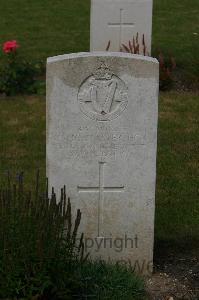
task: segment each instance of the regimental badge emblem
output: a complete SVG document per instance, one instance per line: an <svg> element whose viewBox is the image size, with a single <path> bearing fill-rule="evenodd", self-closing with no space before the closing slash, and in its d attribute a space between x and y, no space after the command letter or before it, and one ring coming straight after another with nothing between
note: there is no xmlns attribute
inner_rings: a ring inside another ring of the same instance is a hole
<svg viewBox="0 0 199 300"><path fill-rule="evenodd" d="M126 84L119 77L115 75L105 63L101 63L98 69L82 83L79 89L78 98L80 108L83 113L90 118L94 120L103 121L109 121L116 118L124 111L127 106L128 102L128 90Z"/></svg>

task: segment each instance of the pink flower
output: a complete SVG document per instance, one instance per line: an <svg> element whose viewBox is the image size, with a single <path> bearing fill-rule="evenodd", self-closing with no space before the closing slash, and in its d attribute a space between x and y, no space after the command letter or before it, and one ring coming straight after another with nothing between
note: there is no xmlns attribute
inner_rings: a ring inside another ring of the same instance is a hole
<svg viewBox="0 0 199 300"><path fill-rule="evenodd" d="M3 52L5 53L16 52L16 51L19 46L20 45L18 45L16 40L11 40L13 41L8 41L3 44Z"/></svg>

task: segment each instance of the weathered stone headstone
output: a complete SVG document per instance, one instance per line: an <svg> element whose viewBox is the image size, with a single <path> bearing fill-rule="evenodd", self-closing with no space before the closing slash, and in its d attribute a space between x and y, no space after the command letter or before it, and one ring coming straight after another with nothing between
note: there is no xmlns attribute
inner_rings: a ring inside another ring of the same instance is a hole
<svg viewBox="0 0 199 300"><path fill-rule="evenodd" d="M93 257L130 264L138 271L146 273L151 266L153 256L154 212L156 168L157 123L158 111L158 78L159 70L157 60L136 55L117 53L98 52L96 53L82 53L59 56L48 59L47 68L47 172L50 186L54 186L57 191L66 184L68 194L71 198L74 209L80 208L82 212L81 230L85 235L85 248Z"/></svg>
<svg viewBox="0 0 199 300"><path fill-rule="evenodd" d="M131 40L139 33L140 54L143 54L142 37L144 33L146 48L147 46L146 53L151 53L151 45L152 23L152 14L153 0L91 0L91 13L90 36L90 51L105 51L110 40L111 42L109 51L120 51L122 43L128 45Z"/></svg>

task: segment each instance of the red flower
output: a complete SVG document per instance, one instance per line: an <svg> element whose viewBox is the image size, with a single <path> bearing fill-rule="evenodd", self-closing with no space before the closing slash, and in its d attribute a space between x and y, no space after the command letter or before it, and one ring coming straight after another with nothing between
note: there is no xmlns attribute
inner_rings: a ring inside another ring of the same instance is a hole
<svg viewBox="0 0 199 300"><path fill-rule="evenodd" d="M4 43L3 48L3 52L5 53L16 52L16 51L19 46L20 45L18 45L16 40L11 40L13 41L8 41Z"/></svg>

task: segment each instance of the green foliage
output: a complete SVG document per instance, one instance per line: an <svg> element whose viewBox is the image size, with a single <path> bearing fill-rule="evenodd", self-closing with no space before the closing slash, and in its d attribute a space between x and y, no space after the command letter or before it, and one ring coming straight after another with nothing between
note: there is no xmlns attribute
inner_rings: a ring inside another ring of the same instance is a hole
<svg viewBox="0 0 199 300"><path fill-rule="evenodd" d="M36 186L33 193L25 191L23 180L23 174L19 174L18 183L11 185L9 173L8 175L7 186L0 189L0 299L12 299L51 300L84 299L88 296L91 299L140 299L144 299L144 286L143 281L134 275L132 270L126 268L118 265L109 265L102 262L94 262L88 261L88 255L84 256L84 249L83 234L79 237L78 230L81 219L81 212L77 209L77 214L73 226L72 223L71 202L66 197L66 193L65 186L61 191L60 201L57 203L55 194L53 188L51 198L48 197L48 187L47 185L45 193L41 193L39 187L39 174L37 174Z"/></svg>
<svg viewBox="0 0 199 300"><path fill-rule="evenodd" d="M199 49L199 16L198 12L199 8L199 0L154 0L153 5L153 22L152 45L152 56L156 56L157 49L161 49L165 53L171 53L176 59L177 67L180 79L184 84L189 86L189 82L198 84L199 78L199 61L198 57Z"/></svg>
<svg viewBox="0 0 199 300"><path fill-rule="evenodd" d="M50 199L46 193L39 195L38 178L35 191L34 193L24 191L22 175L20 175L18 184L11 187L10 180L8 177L8 187L0 189L0 298L24 298L31 299L33 296L56 295L64 290L67 295L73 290L71 272L75 265L83 262L83 234L77 245L77 233L81 217L80 211L78 209L74 226L72 226L71 205L70 200L66 198L65 188L61 190L61 199L59 203L56 203L56 197L53 190Z"/></svg>
<svg viewBox="0 0 199 300"><path fill-rule="evenodd" d="M89 297L89 299L110 299L133 300L140 300L145 299L144 284L143 280L138 277L134 275L132 270L118 264L115 265L111 264L107 264L101 261L93 263L87 261L86 263L78 267L78 271L79 281L82 282L82 286L79 290L77 294L77 299L81 299L82 294L87 294Z"/></svg>
<svg viewBox="0 0 199 300"><path fill-rule="evenodd" d="M4 58L2 63L0 67L0 93L4 93L7 95L12 95L28 93L36 93L38 86L37 76L41 74L41 67L40 63L36 64L27 61L20 56L19 56L17 52L13 52L4 54Z"/></svg>
<svg viewBox="0 0 199 300"><path fill-rule="evenodd" d="M25 182L26 189L32 189L35 175L34 170L40 170L42 189L45 189L45 182L46 166L45 162L46 158L46 145L45 141L46 135L46 107L45 98L40 96L33 96L8 97L0 98L0 181L2 181L5 176L6 170L9 170L12 175L17 174L19 171L26 170L24 174L26 179Z"/></svg>
<svg viewBox="0 0 199 300"><path fill-rule="evenodd" d="M157 161L157 177L156 200L155 237L158 246L162 245L162 241L169 244L171 248L179 253L192 250L197 251L199 243L199 204L198 197L199 175L198 160L199 162L199 120L198 115L199 107L198 94L185 93L181 94L175 92L169 93L166 92L160 95L159 108L158 146Z"/></svg>

